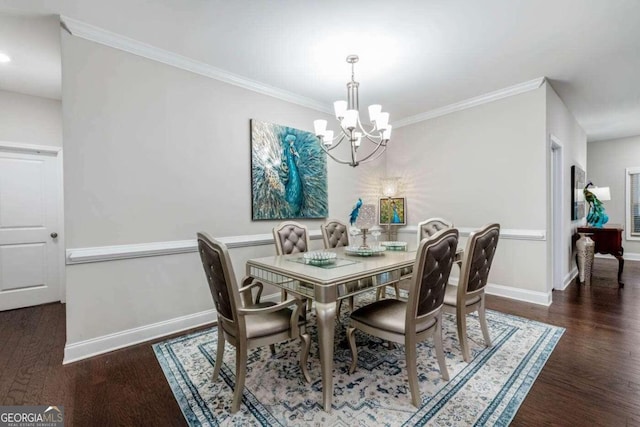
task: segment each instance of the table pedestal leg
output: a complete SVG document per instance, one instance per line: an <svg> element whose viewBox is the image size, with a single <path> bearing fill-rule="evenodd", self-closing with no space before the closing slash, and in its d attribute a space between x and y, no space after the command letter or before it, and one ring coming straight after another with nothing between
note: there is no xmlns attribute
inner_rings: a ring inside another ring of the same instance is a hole
<svg viewBox="0 0 640 427"><path fill-rule="evenodd" d="M317 316L319 348L321 366L323 397L323 404L325 412L331 412L333 393L333 367L335 322L336 310L336 303L315 303Z"/></svg>

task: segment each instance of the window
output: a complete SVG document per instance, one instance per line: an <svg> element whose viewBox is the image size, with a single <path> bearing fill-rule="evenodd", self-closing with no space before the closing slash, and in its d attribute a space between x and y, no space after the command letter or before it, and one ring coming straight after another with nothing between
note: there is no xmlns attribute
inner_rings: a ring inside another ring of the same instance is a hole
<svg viewBox="0 0 640 427"><path fill-rule="evenodd" d="M626 168L626 236L627 240L640 240L640 167Z"/></svg>

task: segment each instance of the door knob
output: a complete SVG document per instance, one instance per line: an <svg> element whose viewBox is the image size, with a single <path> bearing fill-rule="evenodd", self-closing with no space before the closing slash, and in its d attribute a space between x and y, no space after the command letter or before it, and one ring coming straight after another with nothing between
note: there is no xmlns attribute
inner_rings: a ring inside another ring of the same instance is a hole
<svg viewBox="0 0 640 427"><path fill-rule="evenodd" d="M55 232L53 232L50 234L51 238L55 238L54 239L58 237L58 234Z"/></svg>

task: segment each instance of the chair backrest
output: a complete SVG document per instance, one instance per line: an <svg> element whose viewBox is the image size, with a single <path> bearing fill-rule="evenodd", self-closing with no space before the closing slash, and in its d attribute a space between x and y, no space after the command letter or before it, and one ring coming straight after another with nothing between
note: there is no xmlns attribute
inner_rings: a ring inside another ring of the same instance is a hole
<svg viewBox="0 0 640 427"><path fill-rule="evenodd" d="M453 223L450 222L442 218L430 218L418 224L417 238L418 246L422 240L432 236L441 230L446 229L453 228Z"/></svg>
<svg viewBox="0 0 640 427"><path fill-rule="evenodd" d="M337 220L329 220L327 223L320 226L325 249L347 246L349 246L349 231L347 225Z"/></svg>
<svg viewBox="0 0 640 427"><path fill-rule="evenodd" d="M226 245L212 238L205 233L197 233L198 247L200 255L209 286L215 305L218 316L221 316L225 319L227 324L233 324L237 321L236 308L240 301L238 289L235 279L235 277Z"/></svg>
<svg viewBox="0 0 640 427"><path fill-rule="evenodd" d="M470 233L464 254L461 269L460 280L458 286L458 294L473 295L483 292L487 282L489 273L498 243L500 231L500 224L488 224L476 231Z"/></svg>
<svg viewBox="0 0 640 427"><path fill-rule="evenodd" d="M417 256L414 266L409 292L407 311L407 324L420 317L436 312L443 305L446 288L451 270L454 263L458 240L458 229L450 228L441 231L428 238L423 239L418 247Z"/></svg>
<svg viewBox="0 0 640 427"><path fill-rule="evenodd" d="M308 230L306 226L294 221L284 221L272 229L276 247L276 253L279 255L285 255L305 252L309 251L310 245Z"/></svg>

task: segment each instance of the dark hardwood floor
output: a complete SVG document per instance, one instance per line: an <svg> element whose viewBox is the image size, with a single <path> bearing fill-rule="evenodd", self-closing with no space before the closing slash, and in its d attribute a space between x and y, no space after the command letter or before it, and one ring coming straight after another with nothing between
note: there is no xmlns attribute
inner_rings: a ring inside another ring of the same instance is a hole
<svg viewBox="0 0 640 427"><path fill-rule="evenodd" d="M565 327L566 331L518 412L512 424L516 426L560 425L565 426L640 426L640 262L626 262L623 278L626 288L619 290L616 282L617 262L612 259L596 259L592 287L577 286L574 282L563 292L554 291L552 306L544 307L488 296L488 308ZM50 304L0 313L0 405L64 405L66 425L93 426L186 425L185 421L156 360L149 342L62 367L65 340L65 322L64 305Z"/></svg>

